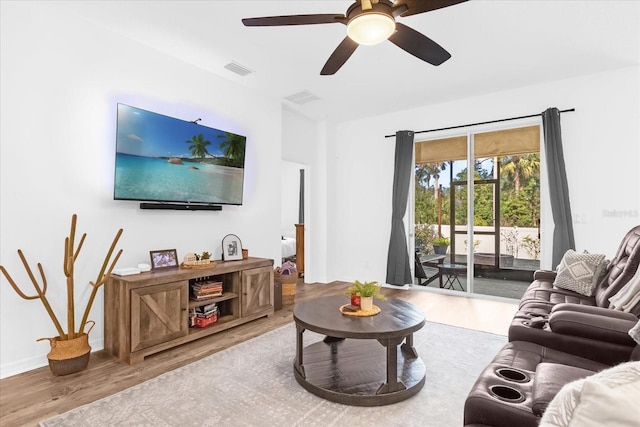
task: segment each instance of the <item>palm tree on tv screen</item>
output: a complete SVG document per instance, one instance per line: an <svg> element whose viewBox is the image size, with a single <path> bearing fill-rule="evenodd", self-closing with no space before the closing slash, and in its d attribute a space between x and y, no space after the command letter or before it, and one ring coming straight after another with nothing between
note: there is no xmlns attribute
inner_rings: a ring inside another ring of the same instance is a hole
<svg viewBox="0 0 640 427"><path fill-rule="evenodd" d="M221 138L225 138L225 140L220 143L220 148L224 150L223 154L229 161L229 166L242 167L244 164L245 150L246 138L236 134L225 132L224 135L217 135Z"/></svg>
<svg viewBox="0 0 640 427"><path fill-rule="evenodd" d="M195 134L190 140L184 141L188 144L192 144L188 147L193 157L203 158L207 155L211 156L206 147L212 143L204 138L203 134L199 134L196 136Z"/></svg>

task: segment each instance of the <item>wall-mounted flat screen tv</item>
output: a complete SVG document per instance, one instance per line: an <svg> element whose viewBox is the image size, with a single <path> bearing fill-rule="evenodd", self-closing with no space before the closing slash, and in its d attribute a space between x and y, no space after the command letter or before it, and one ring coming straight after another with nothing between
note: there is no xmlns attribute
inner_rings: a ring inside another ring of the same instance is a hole
<svg viewBox="0 0 640 427"><path fill-rule="evenodd" d="M224 205L241 205L243 200L244 160L247 137L152 112L122 104L117 104L117 119L114 199L158 202Z"/></svg>

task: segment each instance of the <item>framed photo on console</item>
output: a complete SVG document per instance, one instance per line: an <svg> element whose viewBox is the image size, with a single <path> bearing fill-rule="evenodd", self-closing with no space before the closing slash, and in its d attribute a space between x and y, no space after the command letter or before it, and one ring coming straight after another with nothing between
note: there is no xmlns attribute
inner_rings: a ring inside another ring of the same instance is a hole
<svg viewBox="0 0 640 427"><path fill-rule="evenodd" d="M229 234L223 238L222 243L222 254L223 260L227 261L234 260L243 260L242 249L242 244L238 236L233 234Z"/></svg>
<svg viewBox="0 0 640 427"><path fill-rule="evenodd" d="M168 249L164 250L160 250L150 251L150 257L151 261L152 269L160 269L165 268L178 267L178 260L177 253L176 249Z"/></svg>

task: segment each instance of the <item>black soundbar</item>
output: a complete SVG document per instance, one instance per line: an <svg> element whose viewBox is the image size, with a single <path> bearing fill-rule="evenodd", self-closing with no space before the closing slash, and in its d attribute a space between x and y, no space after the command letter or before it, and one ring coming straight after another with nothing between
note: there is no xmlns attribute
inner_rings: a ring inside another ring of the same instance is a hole
<svg viewBox="0 0 640 427"><path fill-rule="evenodd" d="M202 211L221 211L223 206L217 205L196 204L182 203L147 203L143 202L139 204L141 209L154 209L175 210Z"/></svg>

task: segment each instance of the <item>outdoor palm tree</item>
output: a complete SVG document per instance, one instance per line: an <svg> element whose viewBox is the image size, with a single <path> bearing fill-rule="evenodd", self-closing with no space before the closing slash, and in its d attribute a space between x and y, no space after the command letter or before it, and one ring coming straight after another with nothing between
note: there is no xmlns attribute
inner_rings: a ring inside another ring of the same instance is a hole
<svg viewBox="0 0 640 427"><path fill-rule="evenodd" d="M424 187L429 190L430 186L430 182L433 177L434 181L434 195L437 199L437 194L439 183L440 172L446 170L447 163L441 162L436 163L428 163L416 165L416 179L418 183L425 183Z"/></svg>
<svg viewBox="0 0 640 427"><path fill-rule="evenodd" d="M443 162L439 162L441 163L431 163L430 165L432 169L432 174L434 178L434 194L437 199L438 195L439 185L440 172L446 171L447 163Z"/></svg>
<svg viewBox="0 0 640 427"><path fill-rule="evenodd" d="M416 188L421 187L425 189L429 188L431 176L428 170L428 165L422 164L416 164L415 169L415 174Z"/></svg>
<svg viewBox="0 0 640 427"><path fill-rule="evenodd" d="M540 159L538 154L534 153L530 153L525 155L507 156L503 157L501 167L501 175L506 176L513 177L514 189L516 194L520 192L522 179L526 179L539 172L540 168Z"/></svg>
<svg viewBox="0 0 640 427"><path fill-rule="evenodd" d="M196 136L195 134L190 140L184 141L188 144L192 144L188 148L194 157L203 158L207 155L211 156L206 147L211 144L211 141L205 140L203 134L199 134Z"/></svg>
<svg viewBox="0 0 640 427"><path fill-rule="evenodd" d="M224 150L224 156L230 160L230 166L241 167L244 165L246 138L236 134L225 132L224 135L218 135L219 138L225 138L225 140L220 143L220 148Z"/></svg>

